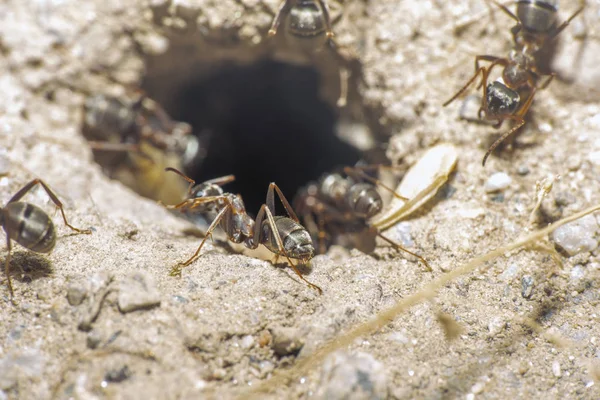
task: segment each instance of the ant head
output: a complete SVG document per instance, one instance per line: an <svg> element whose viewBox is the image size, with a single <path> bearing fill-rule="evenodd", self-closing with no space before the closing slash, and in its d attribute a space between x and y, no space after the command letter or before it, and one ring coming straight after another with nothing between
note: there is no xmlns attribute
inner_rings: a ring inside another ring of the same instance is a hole
<svg viewBox="0 0 600 400"><path fill-rule="evenodd" d="M223 195L223 189L219 186L215 184L211 183L204 182L197 185L193 186L190 192L190 197L193 198L207 197L218 196Z"/></svg>
<svg viewBox="0 0 600 400"><path fill-rule="evenodd" d="M487 102L487 108L486 112L490 117L512 115L518 108L520 101L520 97L518 93L506 86L503 82L495 81L487 86L487 94L486 98Z"/></svg>
<svg viewBox="0 0 600 400"><path fill-rule="evenodd" d="M315 251L312 241L312 239L308 231L304 230L297 230L284 241L284 246L287 253L291 258L298 259L303 263L307 263L311 259L313 258Z"/></svg>
<svg viewBox="0 0 600 400"><path fill-rule="evenodd" d="M325 17L322 9L321 9L316 1L291 1L292 4L289 15L289 27L291 31L300 34L311 34L314 32L320 32L325 31Z"/></svg>

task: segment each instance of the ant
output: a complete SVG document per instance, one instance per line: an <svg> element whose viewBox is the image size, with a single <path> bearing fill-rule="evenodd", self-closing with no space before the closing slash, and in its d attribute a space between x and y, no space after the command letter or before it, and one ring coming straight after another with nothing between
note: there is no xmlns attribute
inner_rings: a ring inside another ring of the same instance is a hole
<svg viewBox="0 0 600 400"><path fill-rule="evenodd" d="M165 206L169 209L192 210L199 213L204 214L213 219L207 230L204 238L194 254L188 260L173 267L170 276L180 276L182 268L188 266L198 257L201 250L208 237L212 237L213 230L218 226L222 228L229 240L235 243L243 243L248 249L256 249L261 243L277 257L281 256L285 257L296 274L312 288L322 294L321 288L305 279L291 259L296 259L303 263L307 262L314 256L314 249L311 237L307 230L300 224L298 218L287 200L275 182L270 184L267 192L266 203L262 205L254 221L247 213L241 196L224 192L221 186L235 180L233 174L206 181L197 185L194 180L174 168L166 168L165 171L170 171L179 175L189 182L188 195L186 200L176 205ZM289 217L275 215L275 192L281 201Z"/></svg>
<svg viewBox="0 0 600 400"><path fill-rule="evenodd" d="M185 191L185 185L170 180L163 169L168 165L174 165L186 169L194 165L201 152L198 138L191 134L192 130L190 124L173 121L164 109L155 101L142 93L136 98L121 99L104 95L89 96L86 100L84 110L84 134L93 150L96 161L108 170L108 175L119 180L144 196L168 202L179 200Z"/></svg>
<svg viewBox="0 0 600 400"><path fill-rule="evenodd" d="M370 231L396 248L410 254L420 260L430 272L432 269L424 258L404 248L385 236L368 221L383 210L383 200L377 190L377 186L389 191L395 196L404 200L408 200L378 180L363 172L373 167L365 166L343 167L343 175L337 172L325 174L316 182L312 182L302 189L294 200L294 205L313 235L318 238L319 253L325 253L327 236Z"/></svg>
<svg viewBox="0 0 600 400"><path fill-rule="evenodd" d="M94 95L87 98L84 105L85 115L85 123L90 132L90 138L89 142L92 148L97 150L134 152L143 153L140 143L146 141L155 147L162 150L176 152L193 159L194 154L185 154L194 151L194 144L190 142L194 138L191 134L192 130L190 125L186 123L173 121L160 104L141 93L137 99L129 99L125 100L105 95Z"/></svg>
<svg viewBox="0 0 600 400"><path fill-rule="evenodd" d="M279 26L283 24L284 37L287 46L305 55L312 63L316 63L318 53L325 48L331 50L338 63L348 65L355 56L348 51L344 55L333 39L334 35L332 28L332 23L327 4L325 0L283 0L268 32L268 37L274 37L277 33ZM339 73L340 81L340 95L337 101L337 107L344 107L347 103L349 71L345 68L341 68Z"/></svg>
<svg viewBox="0 0 600 400"><path fill-rule="evenodd" d="M32 204L20 201L32 188L38 184L44 189L52 201L61 212L65 225L74 231L80 233L91 234L91 230L84 230L76 228L69 224L63 209L63 205L54 193L45 182L39 179L34 179L20 189L8 202L4 208L0 208L0 224L6 233L8 253L5 263L5 272L11 297L15 297L9 272L9 268L11 256L11 240L15 241L24 247L32 251L39 253L49 253L55 247L56 241L56 234L54 224L48 215L40 208Z"/></svg>
<svg viewBox="0 0 600 400"><path fill-rule="evenodd" d="M481 73L482 79L477 89L483 87L483 94L482 103L478 113L479 118L498 122L493 126L498 129L506 119L515 121L514 126L491 145L483 158L482 165L485 166L486 160L496 147L513 134L525 124L524 117L532 104L534 96L537 90L546 88L555 76L554 72L543 72L540 63L540 58L552 40L556 38L583 9L584 5L573 13L566 21L559 25L557 18L557 2L550 0L517 0L516 16L507 7L491 0L497 6L517 23L511 30L513 38L513 48L510 52L508 58L499 57L488 55L478 55L475 59L475 74L454 96L442 105L446 106L460 96L477 78ZM487 83L491 70L496 66L503 66L502 77L491 83ZM542 76L548 76L544 83L538 86L539 81ZM478 65L482 61L491 62L487 67Z"/></svg>
<svg viewBox="0 0 600 400"><path fill-rule="evenodd" d="M284 22L284 28L286 39L292 43L297 44L301 47L307 48L311 51L330 44L334 34L332 30L331 21L327 4L324 0L284 0L277 13L268 32L269 37L276 35L279 25Z"/></svg>

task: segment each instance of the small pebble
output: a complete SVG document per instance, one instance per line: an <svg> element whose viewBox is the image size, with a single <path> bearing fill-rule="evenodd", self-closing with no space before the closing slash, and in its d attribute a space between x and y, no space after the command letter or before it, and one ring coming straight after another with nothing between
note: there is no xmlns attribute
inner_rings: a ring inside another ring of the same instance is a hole
<svg viewBox="0 0 600 400"><path fill-rule="evenodd" d="M82 304L85 299L87 295L87 289L83 285L83 283L79 282L70 284L67 290L67 297L68 303L72 306L78 306Z"/></svg>
<svg viewBox="0 0 600 400"><path fill-rule="evenodd" d="M519 270L519 268L517 264L511 264L507 269L500 274L499 279L503 280L504 281L511 281L517 274Z"/></svg>
<svg viewBox="0 0 600 400"><path fill-rule="evenodd" d="M3 176L8 175L11 169L11 162L5 152L0 152L0 176Z"/></svg>
<svg viewBox="0 0 600 400"><path fill-rule="evenodd" d="M247 335L243 337L240 342L240 347L243 349L250 349L254 344L254 337L250 335Z"/></svg>
<svg viewBox="0 0 600 400"><path fill-rule="evenodd" d="M461 119L465 119L471 121L478 121L480 120L478 115L481 104L481 96L473 94L466 97L465 98L461 106L459 111L459 115Z"/></svg>
<svg viewBox="0 0 600 400"><path fill-rule="evenodd" d="M109 370L105 375L104 380L108 382L117 383L123 382L124 381L130 378L132 374L127 365L126 365L119 369L117 369Z"/></svg>
<svg viewBox="0 0 600 400"><path fill-rule="evenodd" d="M557 361L553 361L552 366L552 371L554 376L558 378L562 376L561 368L559 362Z"/></svg>
<svg viewBox="0 0 600 400"><path fill-rule="evenodd" d="M265 378L268 374L273 372L275 368L275 366L271 361L266 360L262 361L261 361L259 365L260 371L259 370L260 376L261 378Z"/></svg>
<svg viewBox="0 0 600 400"><path fill-rule="evenodd" d="M298 354L304 344L303 340L300 338L297 330L292 328L275 328L272 333L273 338L272 341L272 346L274 353L281 357Z"/></svg>
<svg viewBox="0 0 600 400"><path fill-rule="evenodd" d="M582 279L585 275L585 271L581 264L576 264L572 269L570 273L571 279L573 281L578 281Z"/></svg>
<svg viewBox="0 0 600 400"><path fill-rule="evenodd" d="M517 170L517 173L522 176L528 175L530 172L530 170L528 166L526 165L520 165Z"/></svg>
<svg viewBox="0 0 600 400"><path fill-rule="evenodd" d="M503 172L498 172L489 177L489 178L485 184L484 188L487 193L491 193L503 190L509 187L512 181L509 175Z"/></svg>
<svg viewBox="0 0 600 400"><path fill-rule="evenodd" d="M323 366L316 394L316 398L321 399L336 400L340 399L383 399L388 398L388 386L386 370L383 364L367 353L359 352L355 354L351 354L344 352L337 352L328 357Z"/></svg>
<svg viewBox="0 0 600 400"><path fill-rule="evenodd" d="M531 298L533 290L534 283L534 279L532 276L528 275L524 275L521 280L521 286L522 284L521 293L522 297L527 299Z"/></svg>
<svg viewBox="0 0 600 400"><path fill-rule="evenodd" d="M502 317L497 316L492 319L488 324L488 329L490 332L490 334L494 336L501 332L505 327L506 323L503 319Z"/></svg>
<svg viewBox="0 0 600 400"><path fill-rule="evenodd" d="M599 229L598 223L593 215L587 215L579 219L564 225L556 229L551 235L551 239L568 254L572 256L582 252L589 252L595 250L598 246L598 241L594 238Z"/></svg>
<svg viewBox="0 0 600 400"><path fill-rule="evenodd" d="M91 349L95 349L98 347L102 340L102 336L99 331L98 331L94 329L87 334L86 343L87 347Z"/></svg>
<svg viewBox="0 0 600 400"><path fill-rule="evenodd" d="M394 229L396 234L393 238L400 241L402 246L410 248L414 246L414 242L411 233L411 223L404 221L397 224Z"/></svg>
<svg viewBox="0 0 600 400"><path fill-rule="evenodd" d="M159 306L161 302L160 295L154 283L148 274L140 271L135 273L125 278L121 283L118 298L118 305L119 309L122 313L126 313L138 310L147 309Z"/></svg>

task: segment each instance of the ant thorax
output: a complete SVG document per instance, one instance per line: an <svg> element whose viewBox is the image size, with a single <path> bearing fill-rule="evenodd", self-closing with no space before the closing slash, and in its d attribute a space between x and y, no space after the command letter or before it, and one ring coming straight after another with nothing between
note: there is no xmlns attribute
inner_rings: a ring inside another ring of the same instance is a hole
<svg viewBox="0 0 600 400"><path fill-rule="evenodd" d="M513 50L510 54L510 63L505 68L502 74L503 83L507 86L513 89L518 89L523 86L528 84L528 80L532 75L530 71L530 61L528 57L522 53Z"/></svg>

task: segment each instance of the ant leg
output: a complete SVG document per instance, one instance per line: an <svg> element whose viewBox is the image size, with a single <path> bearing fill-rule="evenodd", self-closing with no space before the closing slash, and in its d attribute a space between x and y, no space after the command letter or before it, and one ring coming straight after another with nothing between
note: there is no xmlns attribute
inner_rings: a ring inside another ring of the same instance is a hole
<svg viewBox="0 0 600 400"><path fill-rule="evenodd" d="M274 194L273 189L276 192L286 211L290 218L294 220L295 222L299 223L299 220L296 214L278 186L273 182L269 186L267 194L266 205L271 213L274 214L275 212Z"/></svg>
<svg viewBox="0 0 600 400"><path fill-rule="evenodd" d="M480 67L475 73L469 81L451 98L443 104L443 107L445 107L451 103L465 92L468 87L474 82L480 73L482 73L484 78L482 79L486 79L486 75L485 72L486 68L484 67Z"/></svg>
<svg viewBox="0 0 600 400"><path fill-rule="evenodd" d="M269 224L272 234L271 236L275 239L279 253L283 255L287 260L294 271L298 276L302 280L310 287L316 290L322 295L322 289L318 286L305 279L290 258L284 248L282 239L272 214L267 205L263 204L260 209L255 222L255 230L253 240L254 245L258 247L262 225L265 215Z"/></svg>
<svg viewBox="0 0 600 400"><path fill-rule="evenodd" d="M323 15L326 27L326 35L329 39L333 38L334 34L332 29L331 20L329 13L328 7L324 0L317 0L319 5L320 5Z"/></svg>
<svg viewBox="0 0 600 400"><path fill-rule="evenodd" d="M548 86L552 81L555 78L556 74L557 73L554 72L550 73L548 78L547 79L539 88L541 90L546 89Z"/></svg>
<svg viewBox="0 0 600 400"><path fill-rule="evenodd" d="M211 184L215 184L219 186L232 182L236 179L234 175L228 175L224 176L205 181L202 183ZM183 178L190 183L188 190L188 193L191 193L191 190L194 186L196 182L182 172L172 167L168 167L164 170L168 172L173 172L179 175Z"/></svg>
<svg viewBox="0 0 600 400"><path fill-rule="evenodd" d="M137 154L145 159L149 160L150 162L154 163L155 161L152 157L144 152L141 148L140 144L128 143L114 143L99 141L87 141L91 149L97 151L111 151L133 153Z"/></svg>
<svg viewBox="0 0 600 400"><path fill-rule="evenodd" d="M101 141L88 141L89 146L92 150L103 151L113 151L134 152L141 152L139 144L127 143L113 143Z"/></svg>
<svg viewBox="0 0 600 400"><path fill-rule="evenodd" d="M11 299L15 298L14 297L14 293L11 280L10 274L10 270L11 248L11 241L9 233L10 232L6 232L6 236L8 253L6 257L5 264L5 273L10 294Z"/></svg>
<svg viewBox="0 0 600 400"><path fill-rule="evenodd" d="M482 166L484 166L490 154L494 151L496 147L510 136L525 124L525 120L521 117L516 118L512 116L510 119L515 119L517 122L515 126L503 135L492 144L484 156L482 162Z"/></svg>
<svg viewBox="0 0 600 400"><path fill-rule="evenodd" d="M480 55L475 57L475 70L479 70L479 61L486 61L491 62L486 71L484 71L485 75L485 80L483 79L477 87L479 90L484 84L487 84L487 78L495 65L502 65L506 66L509 62L505 59L493 56L487 55Z"/></svg>
<svg viewBox="0 0 600 400"><path fill-rule="evenodd" d="M574 12L569 18L553 31L549 38L553 38L560 34L570 23L576 16L582 12L586 5L586 4L585 0L581 2L581 7Z"/></svg>
<svg viewBox="0 0 600 400"><path fill-rule="evenodd" d="M190 265L198 256L200 252L208 237L212 237L212 233L224 216L227 211L231 209L231 204L229 203L222 209L212 222L206 232L205 236L201 242L195 253L189 259L184 262L178 264L172 268L169 274L171 276L181 276L181 272L182 268Z"/></svg>
<svg viewBox="0 0 600 400"><path fill-rule="evenodd" d="M62 202L61 202L50 188L40 179L34 179L22 188L10 199L8 203L17 202L35 186L35 185L40 184L46 192L52 201L60 211L62 215L65 225L71 229L79 233L91 234L91 230L84 230L76 228L69 224L64 211Z"/></svg>
<svg viewBox="0 0 600 400"><path fill-rule="evenodd" d="M213 196L203 197L188 199L178 204L174 205L163 205L168 209L182 209L180 208L192 209L197 207L200 205L207 203L215 202L220 200L224 200L228 203L228 196L222 195L220 196Z"/></svg>
<svg viewBox="0 0 600 400"><path fill-rule="evenodd" d="M228 183L235 181L235 176L233 175L228 175L216 178L205 181L202 183L209 184L214 184L220 186L222 186Z"/></svg>
<svg viewBox="0 0 600 400"><path fill-rule="evenodd" d="M408 202L409 199L399 194L393 189L383 183L379 180L368 175L362 170L360 166L356 166L354 167L344 167L344 171L348 176L361 178L369 182L379 186L393 194L395 197Z"/></svg>
<svg viewBox="0 0 600 400"><path fill-rule="evenodd" d="M511 18L517 22L519 25L520 23L520 22L519 18L510 11L505 5L501 4L494 0L489 0L493 3L498 7L506 14Z"/></svg>
<svg viewBox="0 0 600 400"><path fill-rule="evenodd" d="M527 100L516 115L508 115L503 117L503 119L511 119L516 121L516 125L514 127L504 134L492 144L486 153L482 161L482 166L485 166L486 161L489 156L499 144L503 142L507 138L513 134L525 124L524 116L527 112L531 105L537 88L534 87L531 92Z"/></svg>
<svg viewBox="0 0 600 400"><path fill-rule="evenodd" d="M340 108L347 106L348 88L348 83L350 76L350 72L345 68L341 68L339 72L340 84L340 94L336 104Z"/></svg>
<svg viewBox="0 0 600 400"><path fill-rule="evenodd" d="M432 272L433 270L428 263L424 258L410 251L383 235L379 232L377 232L377 236L378 236L382 239L398 249L407 253L415 257L421 261L429 272Z"/></svg>
<svg viewBox="0 0 600 400"><path fill-rule="evenodd" d="M166 172L173 172L179 175L186 180L189 184L188 189L188 193L191 193L191 191L195 184L195 181L186 175L182 172L176 169L171 167L164 168Z"/></svg>
<svg viewBox="0 0 600 400"><path fill-rule="evenodd" d="M283 2L278 11L276 15L268 32L268 37L272 37L276 35L279 26L281 22L285 15L287 15L291 7L290 0L283 0Z"/></svg>
<svg viewBox="0 0 600 400"><path fill-rule="evenodd" d="M318 217L318 224L317 222L318 230L318 243L319 249L318 253L321 254L325 254L326 244L325 242L327 234L325 230L325 221L321 214Z"/></svg>

